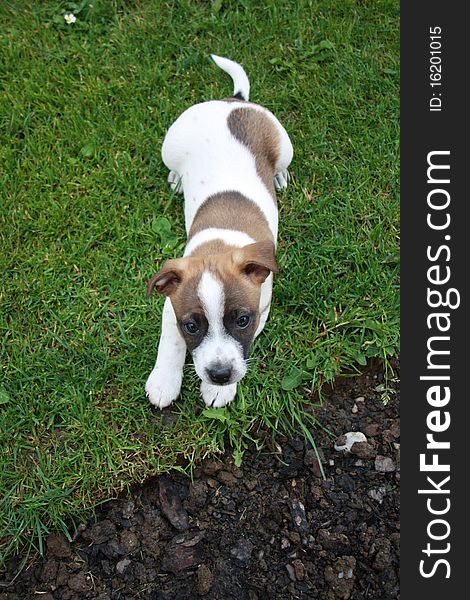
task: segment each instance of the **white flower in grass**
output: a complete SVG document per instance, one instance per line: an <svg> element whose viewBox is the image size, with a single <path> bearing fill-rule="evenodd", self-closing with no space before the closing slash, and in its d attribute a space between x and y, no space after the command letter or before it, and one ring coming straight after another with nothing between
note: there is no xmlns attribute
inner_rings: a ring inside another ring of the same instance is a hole
<svg viewBox="0 0 470 600"><path fill-rule="evenodd" d="M72 13L68 14L65 14L64 16L64 20L65 20L67 24L71 24L75 22L76 20L76 18L74 14Z"/></svg>

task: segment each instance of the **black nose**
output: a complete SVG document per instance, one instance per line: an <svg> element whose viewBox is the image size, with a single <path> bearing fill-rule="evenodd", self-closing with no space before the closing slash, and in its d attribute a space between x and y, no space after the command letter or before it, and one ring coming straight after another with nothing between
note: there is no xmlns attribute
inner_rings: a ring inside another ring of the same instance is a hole
<svg viewBox="0 0 470 600"><path fill-rule="evenodd" d="M227 383L230 379L232 370L231 367L221 366L217 366L207 370L210 378L213 383L219 385Z"/></svg>

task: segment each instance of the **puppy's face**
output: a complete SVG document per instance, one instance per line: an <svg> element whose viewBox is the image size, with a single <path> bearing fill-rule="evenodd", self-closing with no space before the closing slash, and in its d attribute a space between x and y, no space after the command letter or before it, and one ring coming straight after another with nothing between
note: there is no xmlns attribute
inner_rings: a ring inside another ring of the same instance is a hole
<svg viewBox="0 0 470 600"><path fill-rule="evenodd" d="M161 271L152 277L148 286L148 297L154 289L170 297L180 331L193 358L197 374L205 382L214 385L226 385L238 382L246 373L246 362L259 321L259 305L261 285L271 272L277 272L273 243L263 241L226 253L201 257L188 257L167 261Z"/></svg>

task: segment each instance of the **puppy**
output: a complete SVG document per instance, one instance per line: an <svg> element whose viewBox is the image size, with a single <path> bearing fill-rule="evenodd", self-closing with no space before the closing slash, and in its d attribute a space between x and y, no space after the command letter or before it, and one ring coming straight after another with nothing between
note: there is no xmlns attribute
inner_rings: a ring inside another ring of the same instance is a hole
<svg viewBox="0 0 470 600"><path fill-rule="evenodd" d="M247 371L246 363L253 340L263 330L270 308L273 273L279 272L274 258L278 226L278 214L275 190L286 188L289 176L287 169L293 157L292 145L285 130L273 114L265 108L249 102L249 81L243 68L232 60L212 55L214 62L232 77L234 85L233 97L223 100L209 101L189 107L170 127L162 147L162 159L170 171L168 178L171 187L184 194L187 244L183 257L169 261L149 280L147 298L155 290L166 296L157 359L145 387L150 402L161 409L171 404L180 394L186 351L190 350L196 371L201 380L201 393L206 406L221 407L234 400L238 383Z"/></svg>

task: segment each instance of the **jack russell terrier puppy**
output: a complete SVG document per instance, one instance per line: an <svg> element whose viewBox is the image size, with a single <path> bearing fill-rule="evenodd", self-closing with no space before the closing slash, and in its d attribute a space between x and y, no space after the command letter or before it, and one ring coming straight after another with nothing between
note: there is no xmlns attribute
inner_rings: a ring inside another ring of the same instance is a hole
<svg viewBox="0 0 470 600"><path fill-rule="evenodd" d="M263 330L270 308L273 272L278 272L275 260L275 250L278 226L278 214L275 190L286 188L289 177L287 169L293 157L293 148L285 129L271 112L249 101L249 81L243 68L232 60L212 55L214 62L232 77L234 84L233 98L205 102L189 107L170 127L162 147L162 159L170 171L168 178L171 187L184 194L187 244L183 257L168 261L148 282L148 298L155 289L167 297L163 308L162 327L156 363L146 383L145 389L150 402L161 409L171 404L179 396L187 348L192 355L196 372L201 380L201 394L207 406L222 407L235 398L237 384L247 372L246 360L253 340Z"/></svg>

